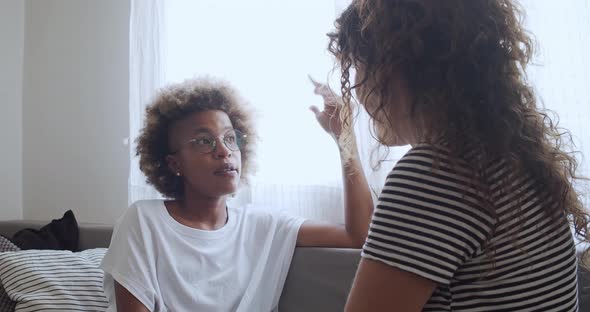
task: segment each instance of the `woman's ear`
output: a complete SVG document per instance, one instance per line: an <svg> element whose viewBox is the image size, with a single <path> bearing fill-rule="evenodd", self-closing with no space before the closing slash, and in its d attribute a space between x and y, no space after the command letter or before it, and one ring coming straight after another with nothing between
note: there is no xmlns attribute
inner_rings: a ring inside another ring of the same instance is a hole
<svg viewBox="0 0 590 312"><path fill-rule="evenodd" d="M180 165L175 155L167 155L166 157L166 161L169 168L173 174L179 176L183 173L180 172Z"/></svg>

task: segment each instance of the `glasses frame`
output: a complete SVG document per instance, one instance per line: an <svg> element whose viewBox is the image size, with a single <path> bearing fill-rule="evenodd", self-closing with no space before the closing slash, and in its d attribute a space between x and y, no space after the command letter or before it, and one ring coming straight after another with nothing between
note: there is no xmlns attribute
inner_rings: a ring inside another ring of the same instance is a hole
<svg viewBox="0 0 590 312"><path fill-rule="evenodd" d="M207 154L212 153L216 150L219 139L221 139L226 148L227 148L231 151L240 151L247 137L248 136L238 129L231 129L227 131L221 136L215 136L208 132L204 132L210 135L211 141L209 150L206 152L201 152L198 154ZM174 151L169 153L171 155L177 154L180 150L198 140L198 138L192 138L182 143L180 147ZM235 133L235 136L238 142L243 142L241 143L236 143L237 147L236 149L229 146L227 139L230 133Z"/></svg>

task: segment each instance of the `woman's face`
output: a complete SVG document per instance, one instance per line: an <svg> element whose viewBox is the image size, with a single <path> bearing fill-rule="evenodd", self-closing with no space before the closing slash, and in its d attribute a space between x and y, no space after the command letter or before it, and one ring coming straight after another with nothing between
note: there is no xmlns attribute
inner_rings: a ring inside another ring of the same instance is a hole
<svg viewBox="0 0 590 312"><path fill-rule="evenodd" d="M235 141L241 139L236 137L233 126L228 115L224 112L219 110L210 110L202 112L193 113L173 124L170 128L168 136L170 150L175 152L167 157L169 167L174 174L180 173L184 182L185 192L192 192L210 198L218 197L235 193L239 185L241 168L241 155L240 150L236 148Z"/></svg>
<svg viewBox="0 0 590 312"><path fill-rule="evenodd" d="M362 84L354 89L358 102L363 106L370 116L375 125L376 134L383 144L389 146L399 146L417 143L415 139L415 127L411 121L410 108L411 104L409 90L406 85L404 80L398 76L393 82L387 95L382 95L378 89L373 90L377 84L369 74L366 81L362 82L367 73L361 68L356 68L355 85ZM384 107L380 108L381 104Z"/></svg>

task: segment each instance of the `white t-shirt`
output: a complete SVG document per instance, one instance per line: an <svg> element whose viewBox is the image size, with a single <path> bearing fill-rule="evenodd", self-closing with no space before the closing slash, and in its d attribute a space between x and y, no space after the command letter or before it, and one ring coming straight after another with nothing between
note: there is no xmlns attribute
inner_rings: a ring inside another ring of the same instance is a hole
<svg viewBox="0 0 590 312"><path fill-rule="evenodd" d="M151 311L224 311L253 312L276 311L294 250L298 231L304 220L296 217L254 210L250 206L239 209L228 207L228 223L216 231L199 230L182 225L170 216L162 200L151 200L135 202L121 218L115 227L109 249L100 266L105 271L104 290L109 302L109 311L116 311L116 305L113 279L123 286Z"/></svg>

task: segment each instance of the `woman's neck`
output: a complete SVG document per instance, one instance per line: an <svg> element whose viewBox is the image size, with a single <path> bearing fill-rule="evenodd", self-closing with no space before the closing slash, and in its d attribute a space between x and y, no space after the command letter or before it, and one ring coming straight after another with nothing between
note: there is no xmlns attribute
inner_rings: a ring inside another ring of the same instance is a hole
<svg viewBox="0 0 590 312"><path fill-rule="evenodd" d="M172 209L169 209L170 214L178 221L182 224L191 227L204 230L216 230L222 227L227 223L228 219L226 204L226 196L216 197L206 197L197 195L190 192L184 196L184 198L173 201Z"/></svg>

